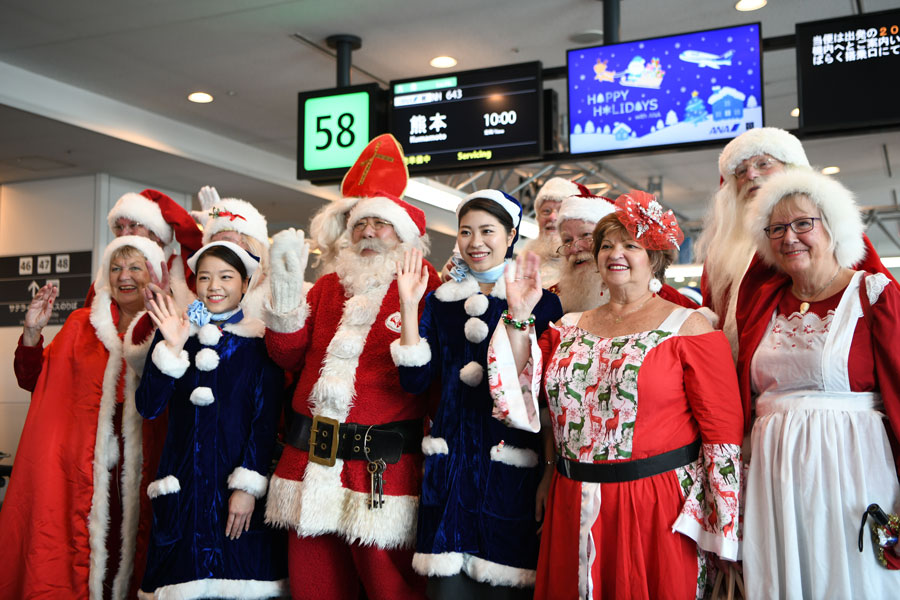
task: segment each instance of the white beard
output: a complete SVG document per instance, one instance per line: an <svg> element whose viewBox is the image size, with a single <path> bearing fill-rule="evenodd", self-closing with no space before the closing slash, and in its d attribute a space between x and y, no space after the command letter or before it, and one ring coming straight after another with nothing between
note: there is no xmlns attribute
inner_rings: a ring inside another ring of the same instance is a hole
<svg viewBox="0 0 900 600"><path fill-rule="evenodd" d="M607 303L609 299L609 294L605 292L606 288L589 252L578 256L583 259L585 254L591 261L588 267L583 266L576 270L570 261L565 261L561 269L561 274L558 284L560 301L564 313L575 312L584 312Z"/></svg>
<svg viewBox="0 0 900 600"><path fill-rule="evenodd" d="M533 252L539 256L543 262L547 260L559 260L560 257L556 254L556 250L561 244L559 234L542 234L536 239L531 240L523 247L522 252Z"/></svg>
<svg viewBox="0 0 900 600"><path fill-rule="evenodd" d="M389 285L395 278L397 270L397 263L402 260L407 246L401 243L391 246L377 239L364 239L357 243L343 247L338 253L334 261L334 269L347 294L352 297L376 288ZM368 248L377 250L378 254L363 257L359 252Z"/></svg>

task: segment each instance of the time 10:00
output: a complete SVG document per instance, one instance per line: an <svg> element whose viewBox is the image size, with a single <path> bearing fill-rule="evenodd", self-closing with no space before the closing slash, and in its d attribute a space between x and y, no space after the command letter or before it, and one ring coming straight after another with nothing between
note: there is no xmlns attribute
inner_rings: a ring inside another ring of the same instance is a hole
<svg viewBox="0 0 900 600"><path fill-rule="evenodd" d="M482 114L485 122L485 126L510 125L516 123L517 119L517 113L513 109L512 111L494 112Z"/></svg>

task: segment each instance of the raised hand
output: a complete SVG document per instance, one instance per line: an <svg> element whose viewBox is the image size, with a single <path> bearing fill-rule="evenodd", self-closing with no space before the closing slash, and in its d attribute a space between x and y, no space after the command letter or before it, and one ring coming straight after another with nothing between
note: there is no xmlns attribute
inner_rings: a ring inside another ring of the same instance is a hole
<svg viewBox="0 0 900 600"><path fill-rule="evenodd" d="M527 319L533 312L534 308L540 300L543 292L540 274L540 260L538 256L530 251L516 257L516 261L508 265L504 274L506 286L506 295L510 314L513 319L520 320Z"/></svg>
<svg viewBox="0 0 900 600"><path fill-rule="evenodd" d="M204 212L208 212L212 207L220 202L220 197L215 187L209 186L203 186L198 193L198 199Z"/></svg>
<svg viewBox="0 0 900 600"><path fill-rule="evenodd" d="M156 272L149 261L145 261L146 267L150 277L149 283L143 288L144 304L146 310L150 311L150 303L154 298L156 294L172 295L170 288L170 281L169 272L165 261L160 261L160 277L156 277Z"/></svg>
<svg viewBox="0 0 900 600"><path fill-rule="evenodd" d="M397 263L397 282L399 298L401 305L413 305L417 306L424 295L428 282L428 272L424 264L422 251L414 248L405 251L403 261Z"/></svg>
<svg viewBox="0 0 900 600"><path fill-rule="evenodd" d="M274 236L270 254L272 306L276 313L287 313L297 308L302 300L303 290L303 278L308 259L309 248L305 240L303 231L291 228L278 233Z"/></svg>
<svg viewBox="0 0 900 600"><path fill-rule="evenodd" d="M52 314L53 307L53 303L58 296L59 290L55 285L48 283L39 289L32 299L24 318L23 345L30 346L35 346L39 342L42 329L47 325Z"/></svg>
<svg viewBox="0 0 900 600"><path fill-rule="evenodd" d="M167 347L175 356L179 355L190 335L190 324L186 311L178 311L174 299L167 295L158 293L155 299L150 301L149 316L164 337Z"/></svg>

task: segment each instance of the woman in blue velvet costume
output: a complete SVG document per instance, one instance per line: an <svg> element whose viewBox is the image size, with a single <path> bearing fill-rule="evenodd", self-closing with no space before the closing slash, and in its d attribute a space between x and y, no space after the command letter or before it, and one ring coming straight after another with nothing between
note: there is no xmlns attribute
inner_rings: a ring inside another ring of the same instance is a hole
<svg viewBox="0 0 900 600"><path fill-rule="evenodd" d="M187 262L197 276L198 299L180 314L171 298L158 294L149 313L158 328L136 397L137 410L148 420L168 411L168 430L157 478L147 489L153 506L153 520L147 566L139 598L269 598L287 595L285 539L263 523L265 495L282 394L282 372L268 359L263 338L265 328L260 320L243 317L239 304L258 262L250 254L232 242L221 241L205 245Z"/></svg>
<svg viewBox="0 0 900 600"><path fill-rule="evenodd" d="M428 592L431 599L459 597L494 598L531 597L538 550L538 523L535 509L537 488L545 472L540 435L508 428L492 417L492 407L485 372L489 339L507 307L503 272L517 237L522 208L515 199L497 190L483 190L466 197L457 209L459 228L457 239L460 256L455 256L451 278L427 298L421 321L417 321L417 308L428 281L420 252L409 252L397 273L401 305L401 338L392 344L392 355L399 369L401 385L410 392L423 394L439 386L440 395L429 433L424 439L425 472L418 516L417 541L413 564L416 571L429 577ZM534 324L522 323L540 335L550 322L563 316L558 298L546 291L534 310Z"/></svg>

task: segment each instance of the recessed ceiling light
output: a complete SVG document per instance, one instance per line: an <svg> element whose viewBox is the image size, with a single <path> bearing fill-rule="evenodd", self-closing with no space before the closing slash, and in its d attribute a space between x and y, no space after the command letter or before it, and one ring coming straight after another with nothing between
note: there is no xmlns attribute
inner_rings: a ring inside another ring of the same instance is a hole
<svg viewBox="0 0 900 600"><path fill-rule="evenodd" d="M840 172L840 168L836 166L830 166L826 167L821 170L822 174L829 175L831 175L836 174Z"/></svg>
<svg viewBox="0 0 900 600"><path fill-rule="evenodd" d="M592 44L600 44L603 40L603 30L591 29L570 35L569 38L574 43L587 45Z"/></svg>
<svg viewBox="0 0 900 600"><path fill-rule="evenodd" d="M448 56L437 56L430 61L430 66L437 68L450 68L457 65L457 61L455 58Z"/></svg>
<svg viewBox="0 0 900 600"><path fill-rule="evenodd" d="M209 103L213 101L213 96L207 93L203 92L193 92L188 96L188 100L195 103Z"/></svg>
<svg viewBox="0 0 900 600"><path fill-rule="evenodd" d="M792 109L790 113L790 116L795 117L799 117L800 112L799 108L796 108L796 107Z"/></svg>
<svg viewBox="0 0 900 600"><path fill-rule="evenodd" d="M739 0L735 5L736 10L744 12L757 10L762 8L767 5L767 0Z"/></svg>

